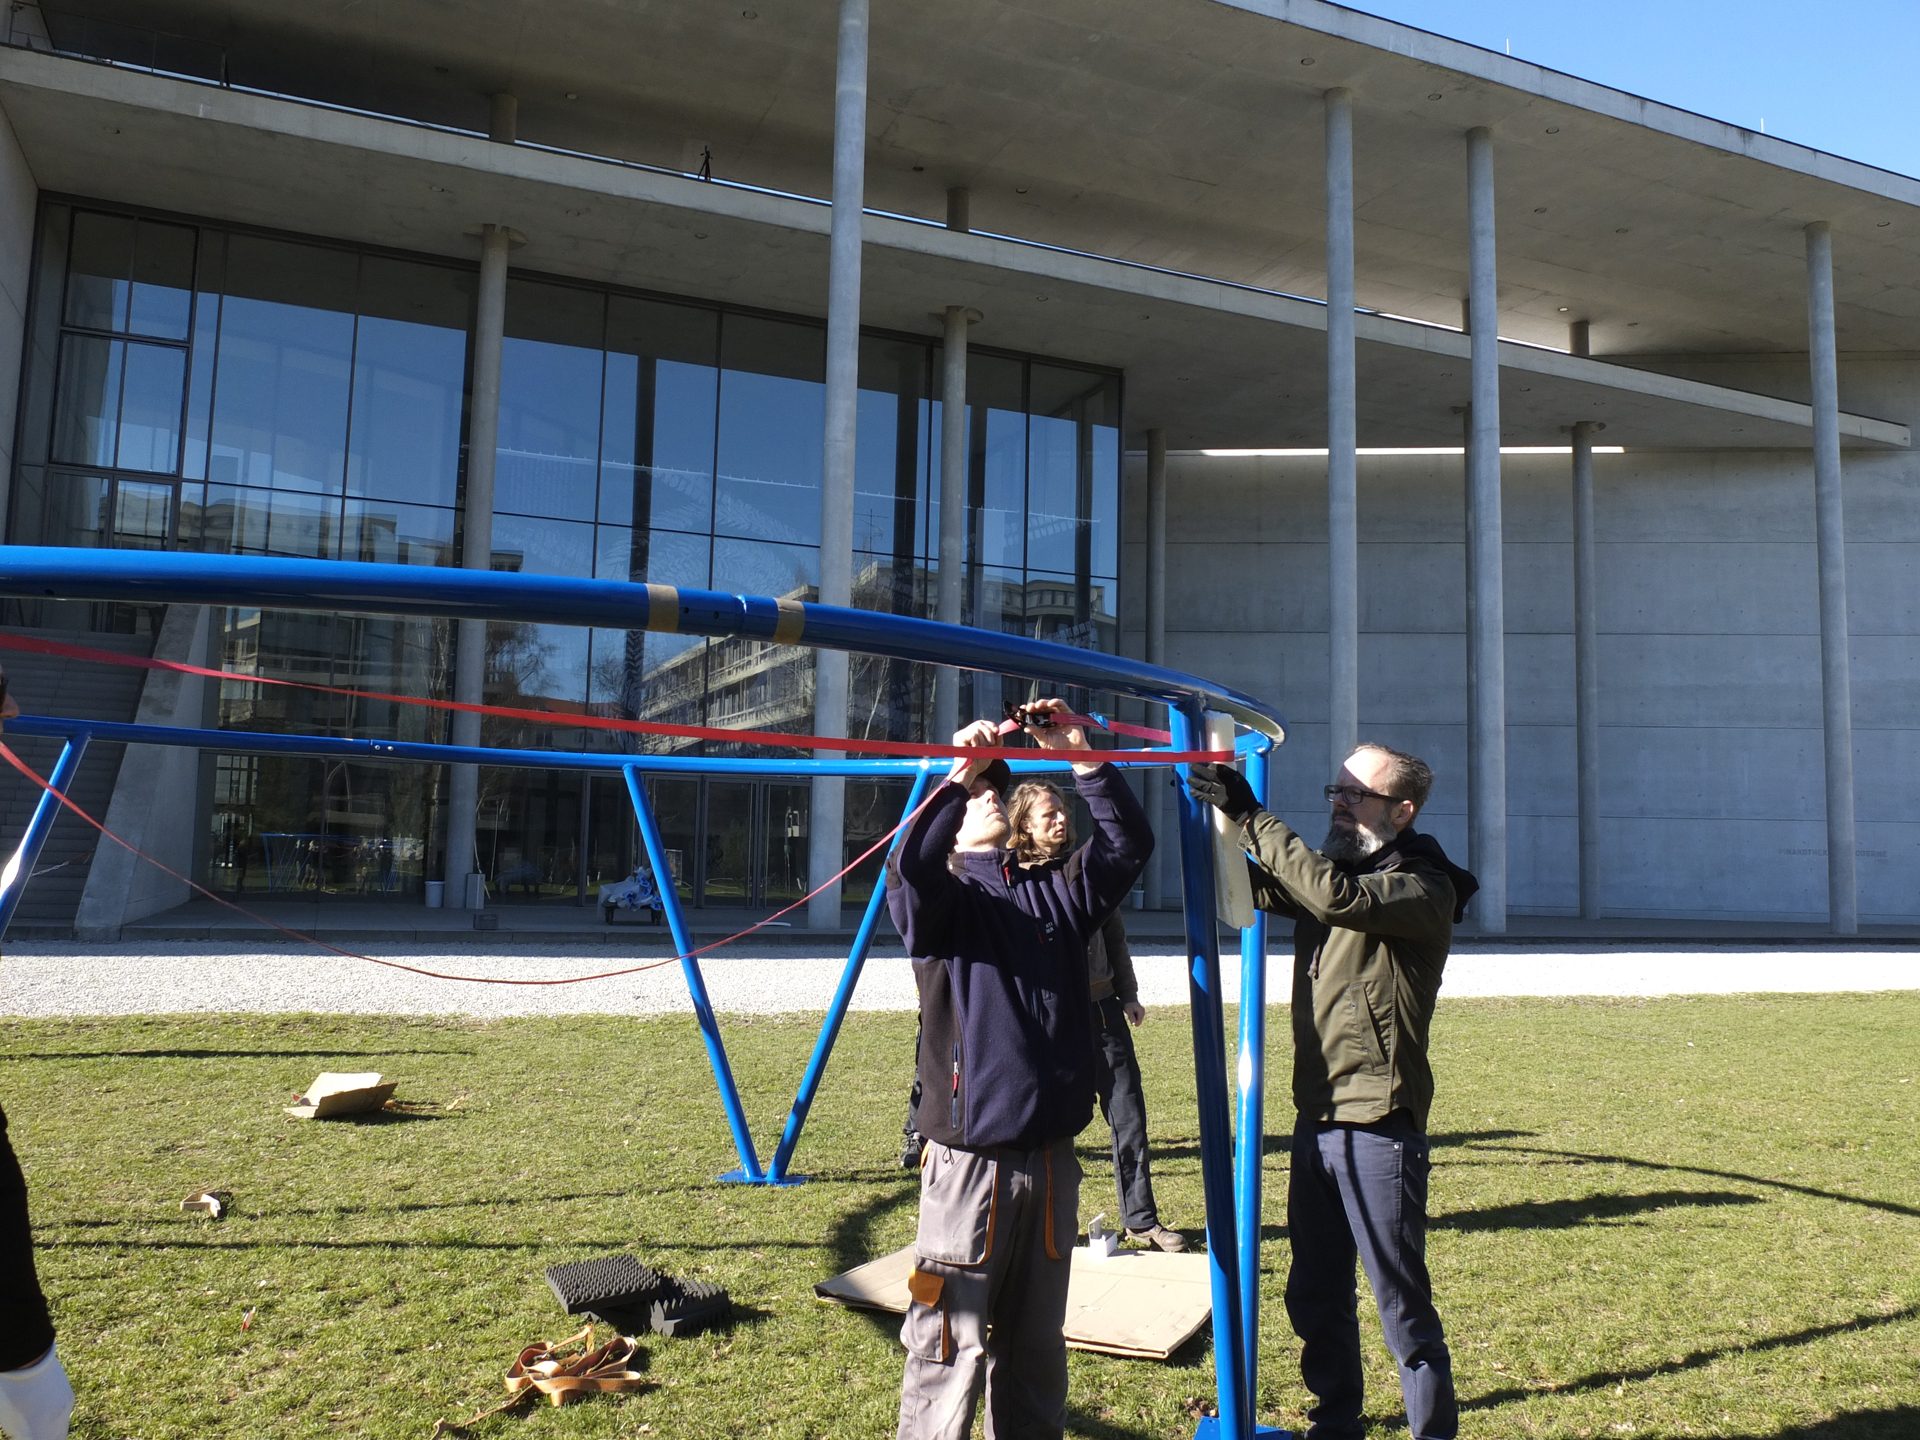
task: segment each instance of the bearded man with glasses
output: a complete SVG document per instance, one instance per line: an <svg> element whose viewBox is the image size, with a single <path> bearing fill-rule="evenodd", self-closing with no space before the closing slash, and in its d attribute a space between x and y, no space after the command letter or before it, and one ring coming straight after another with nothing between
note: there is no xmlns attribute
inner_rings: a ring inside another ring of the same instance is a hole
<svg viewBox="0 0 1920 1440"><path fill-rule="evenodd" d="M1478 882L1412 825L1432 789L1433 771L1419 759L1382 745L1365 744L1354 750L1325 794L1333 809L1327 837L1317 851L1259 803L1246 781L1228 765L1191 766L1188 790L1239 826L1256 904L1294 921L1294 1127L1288 1193L1290 1267L1284 1295L1291 1323L1302 1342L1301 1374L1314 1398L1307 1440L1360 1440L1363 1386L1354 1267L1364 1265L1400 1378L1412 1440L1452 1440L1459 1428L1450 1357L1424 1257L1429 1163L1427 1123L1434 1088L1427 1039L1452 935Z"/></svg>

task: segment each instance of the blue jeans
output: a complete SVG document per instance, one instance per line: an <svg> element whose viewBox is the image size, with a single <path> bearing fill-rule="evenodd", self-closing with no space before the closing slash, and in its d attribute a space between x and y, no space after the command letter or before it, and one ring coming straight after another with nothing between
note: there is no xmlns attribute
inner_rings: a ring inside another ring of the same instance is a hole
<svg viewBox="0 0 1920 1440"><path fill-rule="evenodd" d="M1452 1440L1459 1428L1450 1359L1424 1258L1429 1151L1427 1137L1402 1110L1368 1126L1296 1120L1288 1194L1288 1222L1292 1259L1284 1295L1290 1320L1302 1343L1301 1374L1316 1402L1309 1408L1309 1440L1357 1440L1362 1434L1363 1379L1357 1318L1356 1257L1364 1267L1375 1296L1385 1338L1397 1363L1412 1440Z"/></svg>

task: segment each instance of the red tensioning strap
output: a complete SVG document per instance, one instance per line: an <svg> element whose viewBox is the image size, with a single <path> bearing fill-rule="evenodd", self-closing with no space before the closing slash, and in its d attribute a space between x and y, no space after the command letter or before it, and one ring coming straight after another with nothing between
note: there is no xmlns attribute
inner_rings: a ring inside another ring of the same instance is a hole
<svg viewBox="0 0 1920 1440"><path fill-rule="evenodd" d="M246 674L24 636L0 633L0 649L106 664L171 672L235 683L283 687L452 712L474 713L566 727L890 757L949 759L962 754L951 745L670 724L613 717L467 703ZM1232 751L1112 750L1046 751L1053 760L1089 762L1135 760L1164 764L1233 761ZM1033 759L1037 752L1024 747L980 747L966 750L967 758ZM1105 722L1111 732L1165 741L1168 734L1120 722ZM1066 717L1067 723L1100 724L1094 717Z"/></svg>
<svg viewBox="0 0 1920 1440"><path fill-rule="evenodd" d="M846 867L806 895L744 929L686 952L638 965L586 975L554 978L514 978L484 977L440 972L347 950L273 920L209 890L108 829L102 822L58 790L17 756L4 742L0 742L0 758L104 837L218 905L293 939L340 956L425 977L467 983L524 986L557 986L627 976L698 957L752 934L796 909L845 876L885 846L935 798L931 791L921 804ZM21 875L14 882L23 885L32 877Z"/></svg>

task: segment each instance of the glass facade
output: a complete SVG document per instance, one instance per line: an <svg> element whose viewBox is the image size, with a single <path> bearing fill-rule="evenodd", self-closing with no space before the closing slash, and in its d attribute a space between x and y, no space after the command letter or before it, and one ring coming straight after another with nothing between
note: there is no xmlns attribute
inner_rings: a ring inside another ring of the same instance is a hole
<svg viewBox="0 0 1920 1440"><path fill-rule="evenodd" d="M437 565L457 565L477 267L46 201L23 381L23 426L8 535L22 543L152 547ZM497 457L492 567L812 599L818 591L826 330L817 322L516 274L508 283ZM1120 384L1115 374L974 349L970 352L965 619L978 625L1111 650L1116 635ZM212 884L234 890L406 895L441 872L445 775L414 768L219 756L205 801ZM814 652L762 642L524 624L489 626L485 699L490 705L801 733L813 730ZM853 604L922 616L933 607L940 487L937 341L869 333L860 348ZM583 901L633 867L636 837L622 786L576 773L482 769L477 849L496 898ZM772 904L804 894L809 813L804 782L650 781L683 895L700 904ZM451 695L452 625L442 622L230 610L216 618L219 661L237 673L440 698ZM425 740L446 738L441 715L413 707L231 680L222 685L213 723L232 728ZM932 678L925 667L853 656L846 734L923 739ZM485 744L702 753L703 743L487 717ZM849 784L846 831L849 860L895 823L905 784ZM114 607L43 607L31 620L128 628L151 618ZM966 675L963 709L994 714L1010 690L997 676ZM774 747L707 743L712 754L792 754ZM870 861L849 886L856 899L878 872Z"/></svg>

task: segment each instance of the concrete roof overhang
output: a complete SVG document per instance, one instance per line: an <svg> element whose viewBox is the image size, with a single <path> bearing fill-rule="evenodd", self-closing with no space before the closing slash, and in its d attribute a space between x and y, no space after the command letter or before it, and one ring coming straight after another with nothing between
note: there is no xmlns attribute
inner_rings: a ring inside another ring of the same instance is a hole
<svg viewBox="0 0 1920 1440"><path fill-rule="evenodd" d="M509 225L529 238L514 260L522 268L801 313L824 309L830 210L821 204L339 111L15 50L0 50L0 99L38 184L50 190L435 254L472 258L478 221ZM869 215L863 264L863 322L873 326L936 335L940 307L963 303L984 312L978 343L1113 366L1127 372L1129 436L1157 425L1175 448L1306 447L1324 442L1324 308L1318 303L981 234ZM1508 342L1502 344L1502 431L1507 444L1557 444L1574 420L1605 423L1604 443L1663 448L1805 447L1811 434L1808 406ZM1468 387L1468 339L1457 332L1377 315L1359 317L1358 369L1362 444L1457 445ZM1843 444L1907 446L1906 426L1843 414Z"/></svg>
<svg viewBox="0 0 1920 1440"><path fill-rule="evenodd" d="M1368 308L1453 326L1466 282L1465 131L1489 126L1496 142L1502 333L1536 344L1561 345L1569 318L1590 321L1595 354L1800 352L1805 349L1804 225L1822 219L1833 225L1838 338L1842 351L1920 351L1920 183L1318 0L878 0L870 16L867 203L880 209L939 218L946 186L970 187L974 227L1281 292L1324 295L1322 134L1325 91L1348 89L1355 109L1358 302ZM186 68L224 62L236 83L480 130L491 91L517 95L522 139L689 171L710 147L716 176L813 196L829 192L837 8L827 2L690 5L683 0L461 0L457 9L427 0L89 0L88 13L170 35L49 17L57 39Z"/></svg>

